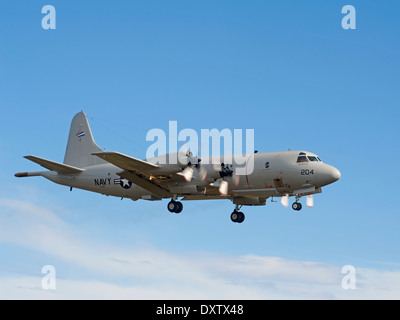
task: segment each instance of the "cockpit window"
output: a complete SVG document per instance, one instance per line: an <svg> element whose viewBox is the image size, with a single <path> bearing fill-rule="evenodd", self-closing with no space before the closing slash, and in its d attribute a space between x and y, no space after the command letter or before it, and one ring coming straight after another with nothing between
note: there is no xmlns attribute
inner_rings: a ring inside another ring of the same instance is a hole
<svg viewBox="0 0 400 320"><path fill-rule="evenodd" d="M317 158L321 163L322 161L318 156Z"/></svg>
<svg viewBox="0 0 400 320"><path fill-rule="evenodd" d="M315 156L307 156L310 161L313 162L318 162L318 158Z"/></svg>
<svg viewBox="0 0 400 320"><path fill-rule="evenodd" d="M308 162L308 160L306 156L299 156L297 160L297 163L301 163Z"/></svg>

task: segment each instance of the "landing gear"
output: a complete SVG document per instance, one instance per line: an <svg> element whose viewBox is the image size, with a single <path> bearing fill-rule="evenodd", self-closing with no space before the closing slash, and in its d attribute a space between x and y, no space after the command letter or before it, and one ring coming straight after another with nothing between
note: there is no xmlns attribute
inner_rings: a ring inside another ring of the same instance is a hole
<svg viewBox="0 0 400 320"><path fill-rule="evenodd" d="M176 202L176 206L177 206L176 210L174 212L177 214L181 213L183 209L183 204L180 202Z"/></svg>
<svg viewBox="0 0 400 320"><path fill-rule="evenodd" d="M239 211L242 206L236 205L236 207L233 212L232 212L230 217L231 217L232 222L238 223L242 223L245 219L245 214Z"/></svg>
<svg viewBox="0 0 400 320"><path fill-rule="evenodd" d="M298 211L300 211L302 208L302 204L298 201L300 200L300 196L298 195L296 195L296 203L295 201L292 205L292 209Z"/></svg>
<svg viewBox="0 0 400 320"><path fill-rule="evenodd" d="M183 204L180 202L173 200L172 200L168 203L167 207L169 212L174 213L178 213L182 212L183 208Z"/></svg>
<svg viewBox="0 0 400 320"><path fill-rule="evenodd" d="M302 208L302 204L299 202L294 202L292 205L292 209L298 211L300 211Z"/></svg>
<svg viewBox="0 0 400 320"><path fill-rule="evenodd" d="M241 223L245 220L245 216L244 213L237 211L233 211L231 215L231 220L236 223Z"/></svg>

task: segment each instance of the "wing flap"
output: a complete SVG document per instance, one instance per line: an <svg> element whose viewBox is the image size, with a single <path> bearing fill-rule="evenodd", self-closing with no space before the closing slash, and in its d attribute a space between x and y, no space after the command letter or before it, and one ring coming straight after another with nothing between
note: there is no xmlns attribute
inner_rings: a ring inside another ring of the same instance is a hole
<svg viewBox="0 0 400 320"><path fill-rule="evenodd" d="M168 191L164 189L160 186L158 184L154 183L146 178L139 175L133 172L124 170L125 171L118 173L118 175L125 179L126 179L139 186L160 197L170 197L171 195Z"/></svg>
<svg viewBox="0 0 400 320"><path fill-rule="evenodd" d="M120 176L145 189L151 193L161 198L170 197L171 195L167 189L163 188L159 183L155 182L158 180L151 180L149 177L153 172L159 169L159 166L153 164L149 162L135 158L116 152L97 152L91 154L103 159L112 164L124 170L117 174Z"/></svg>
<svg viewBox="0 0 400 320"><path fill-rule="evenodd" d="M25 158L36 163L49 170L54 171L61 174L77 174L83 172L84 170L79 168L64 164L45 159L33 156L26 156L23 158Z"/></svg>

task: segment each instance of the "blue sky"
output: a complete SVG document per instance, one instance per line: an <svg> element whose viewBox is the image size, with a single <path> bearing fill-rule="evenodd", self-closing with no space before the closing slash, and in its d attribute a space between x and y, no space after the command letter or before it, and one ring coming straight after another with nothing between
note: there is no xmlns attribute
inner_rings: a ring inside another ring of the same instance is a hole
<svg viewBox="0 0 400 320"><path fill-rule="evenodd" d="M399 298L400 265L397 196L398 186L398 142L400 51L398 38L400 5L394 1L200 1L85 1L46 1L1 1L0 6L0 102L2 116L0 129L1 165L0 234L0 298L33 298L232 298L236 292L246 298ZM179 216L168 214L166 202L133 202L55 185L42 178L16 179L13 174L20 171L37 171L40 167L22 158L30 154L62 162L71 119L81 109L87 114L95 140L100 147L144 159L149 144L145 134L152 128L168 129L168 121L178 120L178 129L255 129L255 148L261 152L295 149L312 151L342 172L342 179L315 196L315 207L298 213L269 201L265 207L245 207L246 221L242 225L230 223L229 215L234 206L228 201L184 202L184 210ZM40 289L42 265L55 265L59 285L54 293ZM341 267L352 264L358 272L358 288L351 291L341 289ZM357 30L343 30L341 8L348 3L356 7ZM43 30L41 9L46 3L56 7L56 30Z"/></svg>

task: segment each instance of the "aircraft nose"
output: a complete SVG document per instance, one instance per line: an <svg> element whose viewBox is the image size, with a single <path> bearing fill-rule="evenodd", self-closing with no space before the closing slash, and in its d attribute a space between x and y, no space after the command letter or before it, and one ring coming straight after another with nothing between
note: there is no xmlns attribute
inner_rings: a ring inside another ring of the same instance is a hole
<svg viewBox="0 0 400 320"><path fill-rule="evenodd" d="M325 164L322 171L321 172L321 183L324 185L330 184L340 179L341 178L341 174L339 170L332 166L327 164Z"/></svg>
<svg viewBox="0 0 400 320"><path fill-rule="evenodd" d="M340 179L341 177L341 172L337 169L335 167L331 167L329 171L329 175L332 181L333 182L334 182Z"/></svg>

